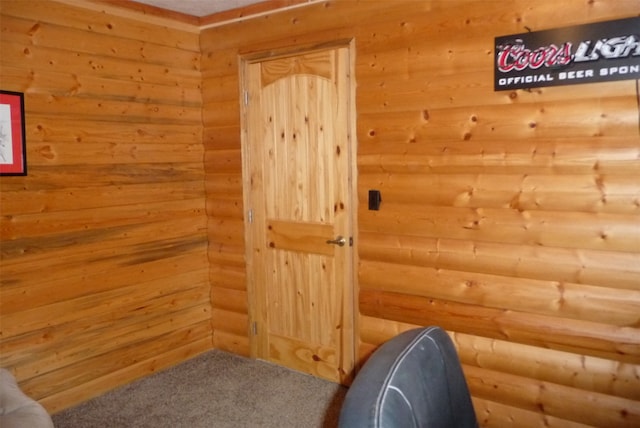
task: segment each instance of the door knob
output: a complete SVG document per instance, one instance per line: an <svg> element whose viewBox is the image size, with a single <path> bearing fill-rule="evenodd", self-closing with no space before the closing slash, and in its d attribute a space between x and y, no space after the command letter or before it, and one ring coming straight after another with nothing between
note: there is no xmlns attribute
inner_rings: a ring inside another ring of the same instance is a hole
<svg viewBox="0 0 640 428"><path fill-rule="evenodd" d="M341 236L337 236L335 239L326 241L327 244L332 244L337 245L341 247L345 245L346 243L346 238Z"/></svg>

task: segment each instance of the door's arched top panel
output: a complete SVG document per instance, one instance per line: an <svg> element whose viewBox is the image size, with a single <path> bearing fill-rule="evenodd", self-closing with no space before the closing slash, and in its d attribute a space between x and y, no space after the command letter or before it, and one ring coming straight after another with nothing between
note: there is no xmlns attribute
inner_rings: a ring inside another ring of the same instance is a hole
<svg viewBox="0 0 640 428"><path fill-rule="evenodd" d="M319 51L293 57L287 57L264 61L261 64L261 84L263 88L280 79L291 76L303 74L323 77L335 83L336 71L336 60L334 51Z"/></svg>
<svg viewBox="0 0 640 428"><path fill-rule="evenodd" d="M263 160L263 178L267 184L265 210L267 218L294 221L321 222L334 222L337 209L341 202L341 193L332 178L335 172L335 165L341 161L340 150L335 146L345 139L346 132L340 117L336 117L340 102L336 88L329 80L317 76L295 75L282 78L264 88L261 93L260 129L263 133L260 140L264 149Z"/></svg>

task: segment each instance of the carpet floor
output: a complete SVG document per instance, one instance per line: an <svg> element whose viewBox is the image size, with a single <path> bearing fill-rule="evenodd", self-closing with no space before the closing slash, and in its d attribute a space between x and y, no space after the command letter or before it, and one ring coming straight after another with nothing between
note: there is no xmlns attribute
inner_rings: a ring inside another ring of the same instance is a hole
<svg viewBox="0 0 640 428"><path fill-rule="evenodd" d="M266 362L243 357L214 349L183 363L109 392L77 406L67 409L52 416L56 428L201 428L234 428L267 427L290 428L336 427L339 413L346 391L342 386Z"/></svg>

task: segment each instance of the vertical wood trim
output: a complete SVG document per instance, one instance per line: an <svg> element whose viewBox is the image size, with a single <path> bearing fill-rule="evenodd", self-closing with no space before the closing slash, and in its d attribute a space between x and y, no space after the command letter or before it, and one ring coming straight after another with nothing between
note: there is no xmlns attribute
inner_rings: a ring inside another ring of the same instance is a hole
<svg viewBox="0 0 640 428"><path fill-rule="evenodd" d="M266 304L258 297L264 295L263 285L255 280L254 273L257 269L264 269L264 266L258 266L257 263L262 263L262 257L254 257L254 252L265 247L265 243L260 241L260 235L252 232L258 223L265 222L262 214L255 215L264 211L263 207L254 206L254 200L260 200L251 196L256 185L262 186L262 177L256 174L251 166L262 162L260 152L251 149L256 146L249 143L249 128L252 120L249 116L250 93L257 93L259 89L259 82L250 79L251 72L248 68L259 66L244 58L240 57L240 73L241 145L244 214L246 273L247 291L249 305L249 329L250 357L265 359L268 354L268 344L266 340L266 335L257 334L258 330L267 328ZM252 214L250 219L248 214L250 210Z"/></svg>
<svg viewBox="0 0 640 428"><path fill-rule="evenodd" d="M347 179L349 183L349 192L347 203L349 207L349 223L351 254L350 269L347 280L352 287L345 287L342 301L345 308L342 308L342 314L351 314L348 318L343 318L341 367L350 369L342 374L341 383L349 385L355 376L356 354L356 339L358 312L357 296L359 291L357 265L358 267L358 235L357 220L358 216L357 171L356 103L355 60L355 40L350 40L344 49L339 50L339 54L347 57L342 61L338 61L341 66L345 65L349 68L338 70L338 74L346 74L344 93L348 93L348 102L346 106L346 113L348 122L347 151L349 170ZM337 82L344 82L339 77Z"/></svg>

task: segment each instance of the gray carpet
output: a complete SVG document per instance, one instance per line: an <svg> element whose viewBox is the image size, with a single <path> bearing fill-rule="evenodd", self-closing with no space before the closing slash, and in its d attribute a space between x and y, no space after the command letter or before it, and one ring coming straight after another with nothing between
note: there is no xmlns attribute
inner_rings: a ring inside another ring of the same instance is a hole
<svg viewBox="0 0 640 428"><path fill-rule="evenodd" d="M268 427L280 428L335 427L346 389L336 384L262 361L254 360L217 350L206 353L173 367L112 391L80 405L52 415L56 428L150 428L213 427L217 428Z"/></svg>

